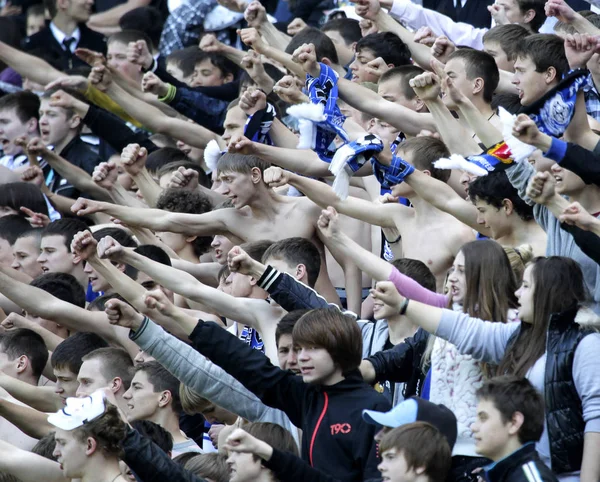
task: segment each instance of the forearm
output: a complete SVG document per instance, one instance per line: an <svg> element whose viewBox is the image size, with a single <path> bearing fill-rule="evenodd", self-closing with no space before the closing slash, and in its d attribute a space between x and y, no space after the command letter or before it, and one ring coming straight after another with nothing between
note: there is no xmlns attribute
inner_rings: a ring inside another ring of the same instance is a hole
<svg viewBox="0 0 600 482"><path fill-rule="evenodd" d="M269 45L282 51L285 51L291 39L291 37L278 30L271 22L267 21L261 25L259 29L260 33L268 43Z"/></svg>
<svg viewBox="0 0 600 482"><path fill-rule="evenodd" d="M594 482L600 479L600 458L597 456L600 451L600 433L594 432L587 432L584 436L584 450L582 459L580 479L581 482Z"/></svg>
<svg viewBox="0 0 600 482"><path fill-rule="evenodd" d="M54 461L22 449L16 447L5 441L0 441L0 469L3 473L11 475L23 482L44 480L44 482L66 482L71 479L65 478L59 464Z"/></svg>
<svg viewBox="0 0 600 482"><path fill-rule="evenodd" d="M107 190L113 202L119 205L128 207L144 209L146 208L146 205L140 200L128 191L117 181L112 187Z"/></svg>
<svg viewBox="0 0 600 482"><path fill-rule="evenodd" d="M271 46L266 46L261 53L267 57L277 62L294 75L302 79L306 79L306 74L300 65L293 61L291 55L286 53L283 51Z"/></svg>
<svg viewBox="0 0 600 482"><path fill-rule="evenodd" d="M33 331L42 337L48 351L53 352L59 344L65 340L58 336L34 322L30 322L27 326L27 329Z"/></svg>
<svg viewBox="0 0 600 482"><path fill-rule="evenodd" d="M44 387L34 386L6 375L2 375L0 385L3 388L12 396L32 408L39 411L48 413L58 411L62 406L62 402L52 387Z"/></svg>
<svg viewBox="0 0 600 482"><path fill-rule="evenodd" d="M580 14L576 12L574 21L572 23L573 27L580 33L582 34L586 33L590 35L595 36L600 35L600 29L598 28L588 20Z"/></svg>
<svg viewBox="0 0 600 482"><path fill-rule="evenodd" d="M329 164L321 160L318 155L314 151L307 149L296 149L271 146L264 144L255 143L254 146L258 156L271 163L290 171L307 176L314 177L323 177L330 176L329 168Z"/></svg>
<svg viewBox="0 0 600 482"><path fill-rule="evenodd" d="M93 29L96 27L119 27L119 19L125 14L136 8L145 6L150 3L146 0L130 0L125 3L116 6L103 12L92 15L90 18L88 26Z"/></svg>
<svg viewBox="0 0 600 482"><path fill-rule="evenodd" d="M431 333L436 333L442 316L443 311L441 308L435 307L422 303L413 300L409 302L408 306L406 307L405 316L428 332Z"/></svg>
<svg viewBox="0 0 600 482"><path fill-rule="evenodd" d="M330 186L319 181L292 173L289 173L289 184L303 193L315 203L324 208L331 206L340 212L343 212L339 209L342 202Z"/></svg>
<svg viewBox="0 0 600 482"><path fill-rule="evenodd" d="M217 279L218 273L221 267L218 263L194 263L180 259L172 259L171 260L173 267L186 272L190 274L204 284L215 287L219 284Z"/></svg>
<svg viewBox="0 0 600 482"><path fill-rule="evenodd" d="M0 43L0 60L5 63L19 73L22 77L27 78L39 84L45 85L65 75L40 58L26 53L10 46L4 43Z"/></svg>
<svg viewBox="0 0 600 482"><path fill-rule="evenodd" d="M298 137L291 131L277 118L275 118L271 127L270 134L272 140L275 146L285 148L295 149L298 143Z"/></svg>
<svg viewBox="0 0 600 482"><path fill-rule="evenodd" d="M548 209L557 219L564 213L565 209L569 207L570 204L568 200L557 194L553 194L555 195L548 201L543 203Z"/></svg>
<svg viewBox="0 0 600 482"><path fill-rule="evenodd" d="M98 200L105 201L109 201L111 198L108 192L93 182L92 178L86 171L75 165L69 162L53 151L45 150L42 156L60 176L66 179L78 190L87 194Z"/></svg>
<svg viewBox="0 0 600 482"><path fill-rule="evenodd" d="M354 261L360 270L364 272L376 281L388 281L392 268L390 264L362 247L343 232L338 232L332 238L332 243L336 248L342 252L344 256Z"/></svg>
<svg viewBox="0 0 600 482"><path fill-rule="evenodd" d="M441 99L437 98L425 102L434 119L438 130L451 153L459 154L465 156L480 153L481 149L475 141L471 138L469 134L452 115Z"/></svg>
<svg viewBox="0 0 600 482"><path fill-rule="evenodd" d="M144 199L149 207L155 207L158 199L162 193L162 189L160 187L152 177L145 167L144 167L141 172L133 176L132 177L142 194Z"/></svg>
<svg viewBox="0 0 600 482"><path fill-rule="evenodd" d="M4 417L11 423L16 426L27 435L33 438L40 439L52 432L56 429L48 423L46 414L28 407L23 406L0 398L0 416Z"/></svg>
<svg viewBox="0 0 600 482"><path fill-rule="evenodd" d="M227 58L237 65L241 67L241 62L245 55L244 51L238 49L228 45L224 45L219 53Z"/></svg>
<svg viewBox="0 0 600 482"><path fill-rule="evenodd" d="M469 99L465 98L463 102L459 104L460 113L467 121L469 125L483 144L489 148L503 141L503 137L502 132L492 125L486 117L482 113ZM472 153L479 153L481 150L479 146L474 142L468 147L475 149Z"/></svg>

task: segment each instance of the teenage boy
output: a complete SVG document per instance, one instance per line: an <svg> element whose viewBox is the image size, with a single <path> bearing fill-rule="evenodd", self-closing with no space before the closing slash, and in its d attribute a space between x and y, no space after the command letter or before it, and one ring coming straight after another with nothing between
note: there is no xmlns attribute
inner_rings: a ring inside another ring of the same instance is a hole
<svg viewBox="0 0 600 482"><path fill-rule="evenodd" d="M341 18L328 21L319 29L331 39L335 46L338 56L339 63L346 69L347 73L345 78L349 79L353 76L349 66L353 62L355 55L355 48L358 41L362 38L360 26L358 20L347 18Z"/></svg>
<svg viewBox="0 0 600 482"><path fill-rule="evenodd" d="M42 141L48 146L52 146L53 151L74 165L84 170L91 176L95 168L101 161L97 154L79 137L83 126L82 118L73 110L53 105L51 97L59 89L52 89L44 92L40 102L39 128ZM53 170L45 181L52 192L68 197L77 197L78 193L68 181ZM70 92L71 95L79 96L78 92Z"/></svg>
<svg viewBox="0 0 600 482"><path fill-rule="evenodd" d="M37 261L40 252L41 232L42 230L38 228L33 228L19 235L15 241L12 248L13 252L13 261L11 265L12 268L29 276L35 278L42 274L41 266Z"/></svg>
<svg viewBox="0 0 600 482"><path fill-rule="evenodd" d="M552 471L544 464L537 453L535 445L541 437L544 427L544 402L542 397L528 380L510 376L502 376L487 380L477 392L478 401L476 422L471 426L476 443L477 453L492 460L493 463L483 468L487 482L513 482L540 481L554 482L559 481Z"/></svg>
<svg viewBox="0 0 600 482"><path fill-rule="evenodd" d="M299 236L314 241L321 252L322 260L319 278L316 284L316 289L331 302L340 302L327 274L322 243L317 237L316 224L320 211L319 207L306 198L300 197L284 197L274 193L263 180L263 173L269 166L266 162L255 156L228 153L220 157L218 165L218 176L221 181L220 191L233 201L234 208L222 209L199 215L174 213L150 209L137 209L93 201L81 198L72 208L75 213L82 215L98 212L104 212L120 219L128 225L146 227L155 231L167 231L191 235L231 234L247 242L268 239L277 240L282 238Z"/></svg>
<svg viewBox="0 0 600 482"><path fill-rule="evenodd" d="M132 379L130 388L123 395L123 400L127 407L126 413L128 421L143 420L148 420L158 424L170 433L173 437L173 444L172 457L188 452L203 452L194 441L186 437L179 427L179 416L182 411L179 395L179 382L176 378L157 362L146 362L135 367L135 374Z"/></svg>
<svg viewBox="0 0 600 482"><path fill-rule="evenodd" d="M33 386L37 386L48 359L48 351L43 340L39 335L32 331L27 329L17 329L6 333L0 337L0 372L5 375L24 382Z"/></svg>
<svg viewBox="0 0 600 482"><path fill-rule="evenodd" d="M4 166L12 170L24 170L29 164L27 156L23 152L22 147L14 142L17 138L24 137L26 142L39 135L38 122L40 101L37 95L26 91L16 93L3 96L0 100L0 144L3 155L0 159L0 165Z"/></svg>
<svg viewBox="0 0 600 482"><path fill-rule="evenodd" d="M519 24L512 24L498 25L487 31L483 38L483 50L493 57L499 70L509 72L514 72L514 63L516 59L516 54L519 43L532 33Z"/></svg>
<svg viewBox="0 0 600 482"><path fill-rule="evenodd" d="M446 274L454 258L463 244L473 239L473 234L469 228L446 214L439 211L422 199L411 189L407 189L400 184L392 187L392 196L397 197L406 197L411 201L413 209L397 203L392 203L375 205L368 201L350 196L342 202L330 186L315 180L300 176L273 166L265 172L265 181L272 186L288 184L296 188L313 201L324 208L331 206L338 212L371 224L383 227L396 228L402 237L403 256L424 262L431 270L436 277L438 289L442 289ZM450 173L433 167L433 163L442 157L448 157L448 152L443 142L429 136L410 139L399 145L397 154L417 169L444 182L448 180ZM436 233L445 232L444 240L439 240Z"/></svg>
<svg viewBox="0 0 600 482"><path fill-rule="evenodd" d="M388 401L365 383L358 372L362 351L361 333L354 319L341 313L337 307L310 311L299 319L293 330L293 340L300 348L298 360L302 378L274 366L262 355L228 334L214 323L198 322L191 317L178 317L178 325L188 336L197 350L236 378L266 404L284 411L295 425L302 429L302 457L317 469L346 481L361 481L377 476L377 459L374 438L376 427L365 423L361 416L361 409L387 410L390 406ZM148 299L150 308L155 304Z"/></svg>
<svg viewBox="0 0 600 482"><path fill-rule="evenodd" d="M96 52L106 53L106 42L102 35L91 30L86 25L92 11L94 0L50 0L46 5L52 19L48 27L26 39L24 45L26 51L40 50L62 71L86 64L74 55L75 49L80 48L86 48Z"/></svg>

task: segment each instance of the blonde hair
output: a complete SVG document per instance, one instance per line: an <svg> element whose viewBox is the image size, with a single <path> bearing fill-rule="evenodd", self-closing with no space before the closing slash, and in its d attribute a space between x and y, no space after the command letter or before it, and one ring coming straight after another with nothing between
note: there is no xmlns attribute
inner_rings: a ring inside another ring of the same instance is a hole
<svg viewBox="0 0 600 482"><path fill-rule="evenodd" d="M213 403L202 397L194 390L180 383L179 393L181 404L184 412L189 415L192 415L203 412L215 407Z"/></svg>
<svg viewBox="0 0 600 482"><path fill-rule="evenodd" d="M531 262L534 256L532 246L529 244L524 244L517 247L503 247L504 250L508 258L518 284L519 284L522 279L525 268L528 263Z"/></svg>

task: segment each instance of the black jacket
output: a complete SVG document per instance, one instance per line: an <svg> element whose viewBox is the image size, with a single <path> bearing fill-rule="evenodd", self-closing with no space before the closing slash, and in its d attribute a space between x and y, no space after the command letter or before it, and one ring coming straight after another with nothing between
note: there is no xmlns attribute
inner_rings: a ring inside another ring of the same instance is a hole
<svg viewBox="0 0 600 482"><path fill-rule="evenodd" d="M123 460L136 476L137 479L144 482L206 482L206 480L197 476L189 471L184 470L182 466L174 461L150 439L143 436L136 430L129 428L125 439L122 443L124 454Z"/></svg>
<svg viewBox="0 0 600 482"><path fill-rule="evenodd" d="M288 482L339 482L339 479L328 475L312 467L298 457L291 453L274 449L271 458L267 461L263 461L263 465L273 472L276 480Z"/></svg>
<svg viewBox="0 0 600 482"><path fill-rule="evenodd" d="M101 162L100 158L80 137L76 136L65 146L60 153L61 156L72 164L84 170L91 176L95 167ZM61 177L58 173L54 172L51 181L48 186L52 192L66 197L77 198L81 193L77 190L65 179Z"/></svg>
<svg viewBox="0 0 600 482"><path fill-rule="evenodd" d="M558 480L551 470L541 461L535 447L535 443L532 442L527 444L509 456L487 467L484 467L484 474L486 482L556 482Z"/></svg>
<svg viewBox="0 0 600 482"><path fill-rule="evenodd" d="M419 328L413 337L407 339L403 342L391 349L378 352L367 359L373 365L376 375L376 382L389 381L397 383L405 383L403 395L406 398L420 395L426 375L422 369L422 358L426 349L429 335L425 330Z"/></svg>
<svg viewBox="0 0 600 482"><path fill-rule="evenodd" d="M343 481L358 482L378 476L375 434L380 428L362 421L362 409L386 411L391 408L386 398L364 382L358 370L351 373L342 381L332 386L306 385L300 377L273 366L264 355L249 347L214 323L200 321L189 337L194 347L203 355L235 377L248 389L254 393L267 405L284 411L294 425L303 430L302 449L303 458L316 468Z"/></svg>
<svg viewBox="0 0 600 482"><path fill-rule="evenodd" d="M64 49L54 36L49 26L39 32L25 39L23 47L27 52L35 51L35 53L42 52L52 65L60 70L65 71L75 67L87 65L72 53ZM106 40L104 36L90 29L84 24L79 24L79 28L81 33L80 41L77 45L78 48L85 48L106 54Z"/></svg>
<svg viewBox="0 0 600 482"><path fill-rule="evenodd" d="M435 10L449 17L454 21L467 23L479 28L489 28L491 25L491 15L487 9L488 6L494 3L494 0L469 0L458 10L455 4L455 0L423 0L423 7Z"/></svg>

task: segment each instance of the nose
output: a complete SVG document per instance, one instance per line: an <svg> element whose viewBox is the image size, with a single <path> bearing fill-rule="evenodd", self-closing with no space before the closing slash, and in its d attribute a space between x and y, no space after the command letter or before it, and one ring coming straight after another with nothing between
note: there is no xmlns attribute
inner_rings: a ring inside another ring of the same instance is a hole
<svg viewBox="0 0 600 482"><path fill-rule="evenodd" d="M42 252L38 257L37 260L38 263L42 263L46 262L46 257L45 253Z"/></svg>
<svg viewBox="0 0 600 482"><path fill-rule="evenodd" d="M477 217L477 223L481 225L485 224L485 222L481 213L478 212Z"/></svg>
<svg viewBox="0 0 600 482"><path fill-rule="evenodd" d="M132 398L131 391L132 390L128 390L123 394L122 398L126 400L130 400Z"/></svg>
<svg viewBox="0 0 600 482"><path fill-rule="evenodd" d="M13 263L12 261L11 268L18 270L20 268L20 264L18 263L16 258L13 258Z"/></svg>
<svg viewBox="0 0 600 482"><path fill-rule="evenodd" d="M562 172L563 169L559 164L555 163L553 164L552 164L551 168L550 168L553 173L557 174L561 172Z"/></svg>
<svg viewBox="0 0 600 482"><path fill-rule="evenodd" d="M216 235L213 239L213 241L211 243L211 247L215 248L221 245L220 240L219 241Z"/></svg>
<svg viewBox="0 0 600 482"><path fill-rule="evenodd" d="M91 266L87 261L84 266L84 272L88 274L91 274L92 272L92 268Z"/></svg>
<svg viewBox="0 0 600 482"><path fill-rule="evenodd" d="M182 148L186 147L186 145L183 141L177 141L176 145L179 150L184 149Z"/></svg>
<svg viewBox="0 0 600 482"><path fill-rule="evenodd" d="M521 296L521 288L519 288L515 293L515 295L519 300Z"/></svg>
<svg viewBox="0 0 600 482"><path fill-rule="evenodd" d="M357 64L356 60L355 60L350 64L349 69L353 72L358 69Z"/></svg>

